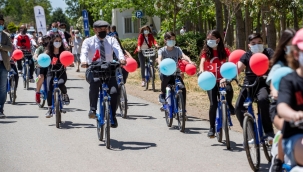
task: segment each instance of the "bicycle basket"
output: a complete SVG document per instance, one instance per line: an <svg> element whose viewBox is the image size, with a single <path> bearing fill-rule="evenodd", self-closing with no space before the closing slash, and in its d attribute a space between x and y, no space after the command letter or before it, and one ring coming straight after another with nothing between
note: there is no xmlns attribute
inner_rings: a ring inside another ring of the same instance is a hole
<svg viewBox="0 0 303 172"><path fill-rule="evenodd" d="M150 57L155 56L156 51L155 50L154 48L152 48L148 49L142 50L142 54L146 57Z"/></svg>
<svg viewBox="0 0 303 172"><path fill-rule="evenodd" d="M104 62L99 65L93 65L91 70L93 74L93 77L96 78L100 78L102 80L106 80L112 77L115 77L116 75L116 70L119 66L120 65L116 63Z"/></svg>

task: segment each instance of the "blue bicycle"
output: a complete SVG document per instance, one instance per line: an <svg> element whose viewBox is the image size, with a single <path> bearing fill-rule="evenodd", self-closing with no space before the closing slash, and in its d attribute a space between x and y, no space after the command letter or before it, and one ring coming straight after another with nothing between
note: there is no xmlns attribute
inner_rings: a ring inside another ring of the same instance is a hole
<svg viewBox="0 0 303 172"><path fill-rule="evenodd" d="M40 103L38 104L39 108L43 108L45 104L45 102L47 99L47 87L46 78L45 78L41 87L40 92Z"/></svg>
<svg viewBox="0 0 303 172"><path fill-rule="evenodd" d="M109 92L108 94L109 89L107 84L109 81L111 77L115 77L116 75L116 69L121 66L119 62L104 62L100 65L91 65L91 71L93 74L94 80L100 80L102 84L102 89L100 89L98 101L98 112L96 113L97 131L99 141L103 141L104 134L105 136L105 144L107 149L110 149L110 128L111 124L114 124L113 118L110 101L111 99Z"/></svg>
<svg viewBox="0 0 303 172"><path fill-rule="evenodd" d="M220 95L218 103L218 107L217 111L215 127L216 127L216 135L218 142L222 142L222 135L224 129L226 141L226 145L228 150L230 149L229 128L231 126L233 126L230 116L230 113L229 108L226 101L226 88L220 88L219 93Z"/></svg>
<svg viewBox="0 0 303 172"><path fill-rule="evenodd" d="M120 113L122 118L127 118L127 108L128 110L127 99L126 88L125 88L123 76L121 67L120 69L119 67L116 72L117 78L118 87L119 91L118 104L117 109L119 105Z"/></svg>
<svg viewBox="0 0 303 172"><path fill-rule="evenodd" d="M261 114L258 106L258 119L256 119L252 105L253 101L251 97L250 88L254 87L257 83L258 83L259 79L258 77L252 85L243 85L237 84L241 87L247 89L247 96L245 101L244 104L245 109L243 125L244 149L245 149L247 158L251 168L253 171L257 171L259 169L260 163L260 147L262 146L266 158L270 163L271 159L271 155L270 153L271 149L271 145L268 143L267 138L268 137L263 134L263 129L261 117ZM237 80L236 81L238 84Z"/></svg>
<svg viewBox="0 0 303 172"><path fill-rule="evenodd" d="M146 60L145 67L145 86L146 88L144 89L148 90L150 80L152 85L152 89L155 93L156 89L155 91L155 72L151 57L155 56L156 52L154 48L152 48L143 50L142 51L143 56L145 56L147 61Z"/></svg>
<svg viewBox="0 0 303 172"><path fill-rule="evenodd" d="M170 84L166 87L166 102L160 110L165 112L165 117L167 126L170 127L171 127L173 122L173 118L176 118L178 122L178 130L179 128L180 132L184 132L185 128L185 123L186 119L185 114L185 107L184 100L181 89L185 87L184 86L181 82L178 75L176 73L175 76L174 83Z"/></svg>
<svg viewBox="0 0 303 172"><path fill-rule="evenodd" d="M8 72L7 79L7 93L9 94L10 102L11 104L15 104L16 96L16 82L14 76L14 74L16 74L14 70L12 69Z"/></svg>
<svg viewBox="0 0 303 172"><path fill-rule="evenodd" d="M32 56L31 51L22 49L20 50L23 52L24 56L23 61L24 59L23 68L23 80L24 88L28 90L29 88L30 75L29 68L29 58L33 57Z"/></svg>

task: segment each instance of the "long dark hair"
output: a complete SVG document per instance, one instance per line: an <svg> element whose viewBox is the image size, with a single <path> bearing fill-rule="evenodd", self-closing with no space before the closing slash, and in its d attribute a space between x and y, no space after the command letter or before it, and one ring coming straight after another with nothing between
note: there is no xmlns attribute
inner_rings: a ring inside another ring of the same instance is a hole
<svg viewBox="0 0 303 172"><path fill-rule="evenodd" d="M207 36L210 35L211 35L217 38L217 39L219 38L220 40L217 47L218 54L218 58L221 60L225 59L227 58L227 54L223 43L223 40L219 31L215 30L212 30L208 32ZM207 37L204 43L203 49L201 50L201 54L199 55L206 54L206 59L209 60L213 58L214 57L213 53L213 49L207 45Z"/></svg>
<svg viewBox="0 0 303 172"><path fill-rule="evenodd" d="M63 41L61 36L58 34L54 34L51 39L47 47L46 52L52 59L54 56L54 46L53 44L55 39L59 37L61 40L61 46L59 48L59 54L60 54L65 50L64 47Z"/></svg>
<svg viewBox="0 0 303 172"><path fill-rule="evenodd" d="M270 65L272 66L276 64L279 61L283 62L284 64L288 66L287 63L285 48L289 41L295 36L296 32L294 29L286 29L282 34L278 44L275 52L271 60L270 61Z"/></svg>

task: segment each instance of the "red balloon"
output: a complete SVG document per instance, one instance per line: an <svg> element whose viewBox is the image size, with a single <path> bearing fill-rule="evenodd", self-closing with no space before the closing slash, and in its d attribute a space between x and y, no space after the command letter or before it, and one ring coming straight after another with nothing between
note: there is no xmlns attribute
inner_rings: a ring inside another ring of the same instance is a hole
<svg viewBox="0 0 303 172"><path fill-rule="evenodd" d="M63 51L60 55L60 62L66 67L71 65L74 61L74 56L71 52L67 51Z"/></svg>
<svg viewBox="0 0 303 172"><path fill-rule="evenodd" d="M192 64L187 64L185 68L185 72L190 76L194 75L195 73L196 75L196 70L197 70L196 66Z"/></svg>
<svg viewBox="0 0 303 172"><path fill-rule="evenodd" d="M188 63L189 65L189 62L185 60L179 60L178 62L178 66L181 71L181 72L185 72L185 68Z"/></svg>
<svg viewBox="0 0 303 172"><path fill-rule="evenodd" d="M128 72L132 72L136 71L136 70L138 66L137 61L132 58L126 58L126 65L122 67L124 67L124 69Z"/></svg>
<svg viewBox="0 0 303 172"><path fill-rule="evenodd" d="M233 63L237 64L237 63L245 52L244 50L239 49L234 51L229 55L229 62L233 62Z"/></svg>
<svg viewBox="0 0 303 172"><path fill-rule="evenodd" d="M265 54L261 53L257 53L253 55L250 59L249 64L252 71L254 73L258 76L260 76L266 73L269 67L269 60L267 56Z"/></svg>
<svg viewBox="0 0 303 172"><path fill-rule="evenodd" d="M14 50L14 52L12 53L12 57L16 60L19 60L23 58L23 56L24 56L22 51L18 49Z"/></svg>

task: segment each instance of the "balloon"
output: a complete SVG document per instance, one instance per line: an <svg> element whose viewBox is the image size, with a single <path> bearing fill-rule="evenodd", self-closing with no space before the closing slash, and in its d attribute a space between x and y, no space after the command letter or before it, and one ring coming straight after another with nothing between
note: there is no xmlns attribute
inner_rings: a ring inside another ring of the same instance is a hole
<svg viewBox="0 0 303 172"><path fill-rule="evenodd" d="M220 72L223 77L229 80L235 78L237 76L238 70L236 65L232 62L227 62L223 64L220 69Z"/></svg>
<svg viewBox="0 0 303 172"><path fill-rule="evenodd" d="M15 49L12 55L12 56L15 60L19 60L23 58L23 56L24 56L22 51L18 49L16 49L16 51Z"/></svg>
<svg viewBox="0 0 303 172"><path fill-rule="evenodd" d="M74 56L71 52L67 51L63 51L60 55L60 62L65 66L70 66L74 61Z"/></svg>
<svg viewBox="0 0 303 172"><path fill-rule="evenodd" d="M50 65L51 61L51 60L50 56L44 53L43 53L39 55L37 61L39 65L39 66L44 67L48 67Z"/></svg>
<svg viewBox="0 0 303 172"><path fill-rule="evenodd" d="M179 68L181 72L185 72L185 68L188 63L189 65L189 62L185 60L179 60L178 63Z"/></svg>
<svg viewBox="0 0 303 172"><path fill-rule="evenodd" d="M266 73L269 67L269 62L268 58L265 54L261 53L257 53L253 55L252 56L250 59L249 64L252 71L252 72L258 76L260 76Z"/></svg>
<svg viewBox="0 0 303 172"><path fill-rule="evenodd" d="M185 68L185 72L190 76L194 75L195 74L197 69L195 65L191 64L187 64Z"/></svg>
<svg viewBox="0 0 303 172"><path fill-rule="evenodd" d="M137 61L132 58L126 58L126 65L122 67L124 67L124 69L128 72L132 72L136 71L136 70L138 66Z"/></svg>
<svg viewBox="0 0 303 172"><path fill-rule="evenodd" d="M206 91L213 89L216 84L216 79L215 75L211 72L206 71L202 73L198 78L198 84L200 87L202 89Z"/></svg>
<svg viewBox="0 0 303 172"><path fill-rule="evenodd" d="M173 59L169 58L164 58L166 59L162 60L159 66L160 72L163 74L167 76L171 75L176 72L177 67L176 63Z"/></svg>
<svg viewBox="0 0 303 172"><path fill-rule="evenodd" d="M271 82L276 90L279 90L279 85L282 78L283 77L288 74L294 71L291 68L287 67L282 67L278 69L272 73L270 77L272 78Z"/></svg>
<svg viewBox="0 0 303 172"><path fill-rule="evenodd" d="M234 50L229 56L229 62L233 62L233 63L237 64L238 60L239 61L243 54L245 54L245 51L240 49L236 50Z"/></svg>

